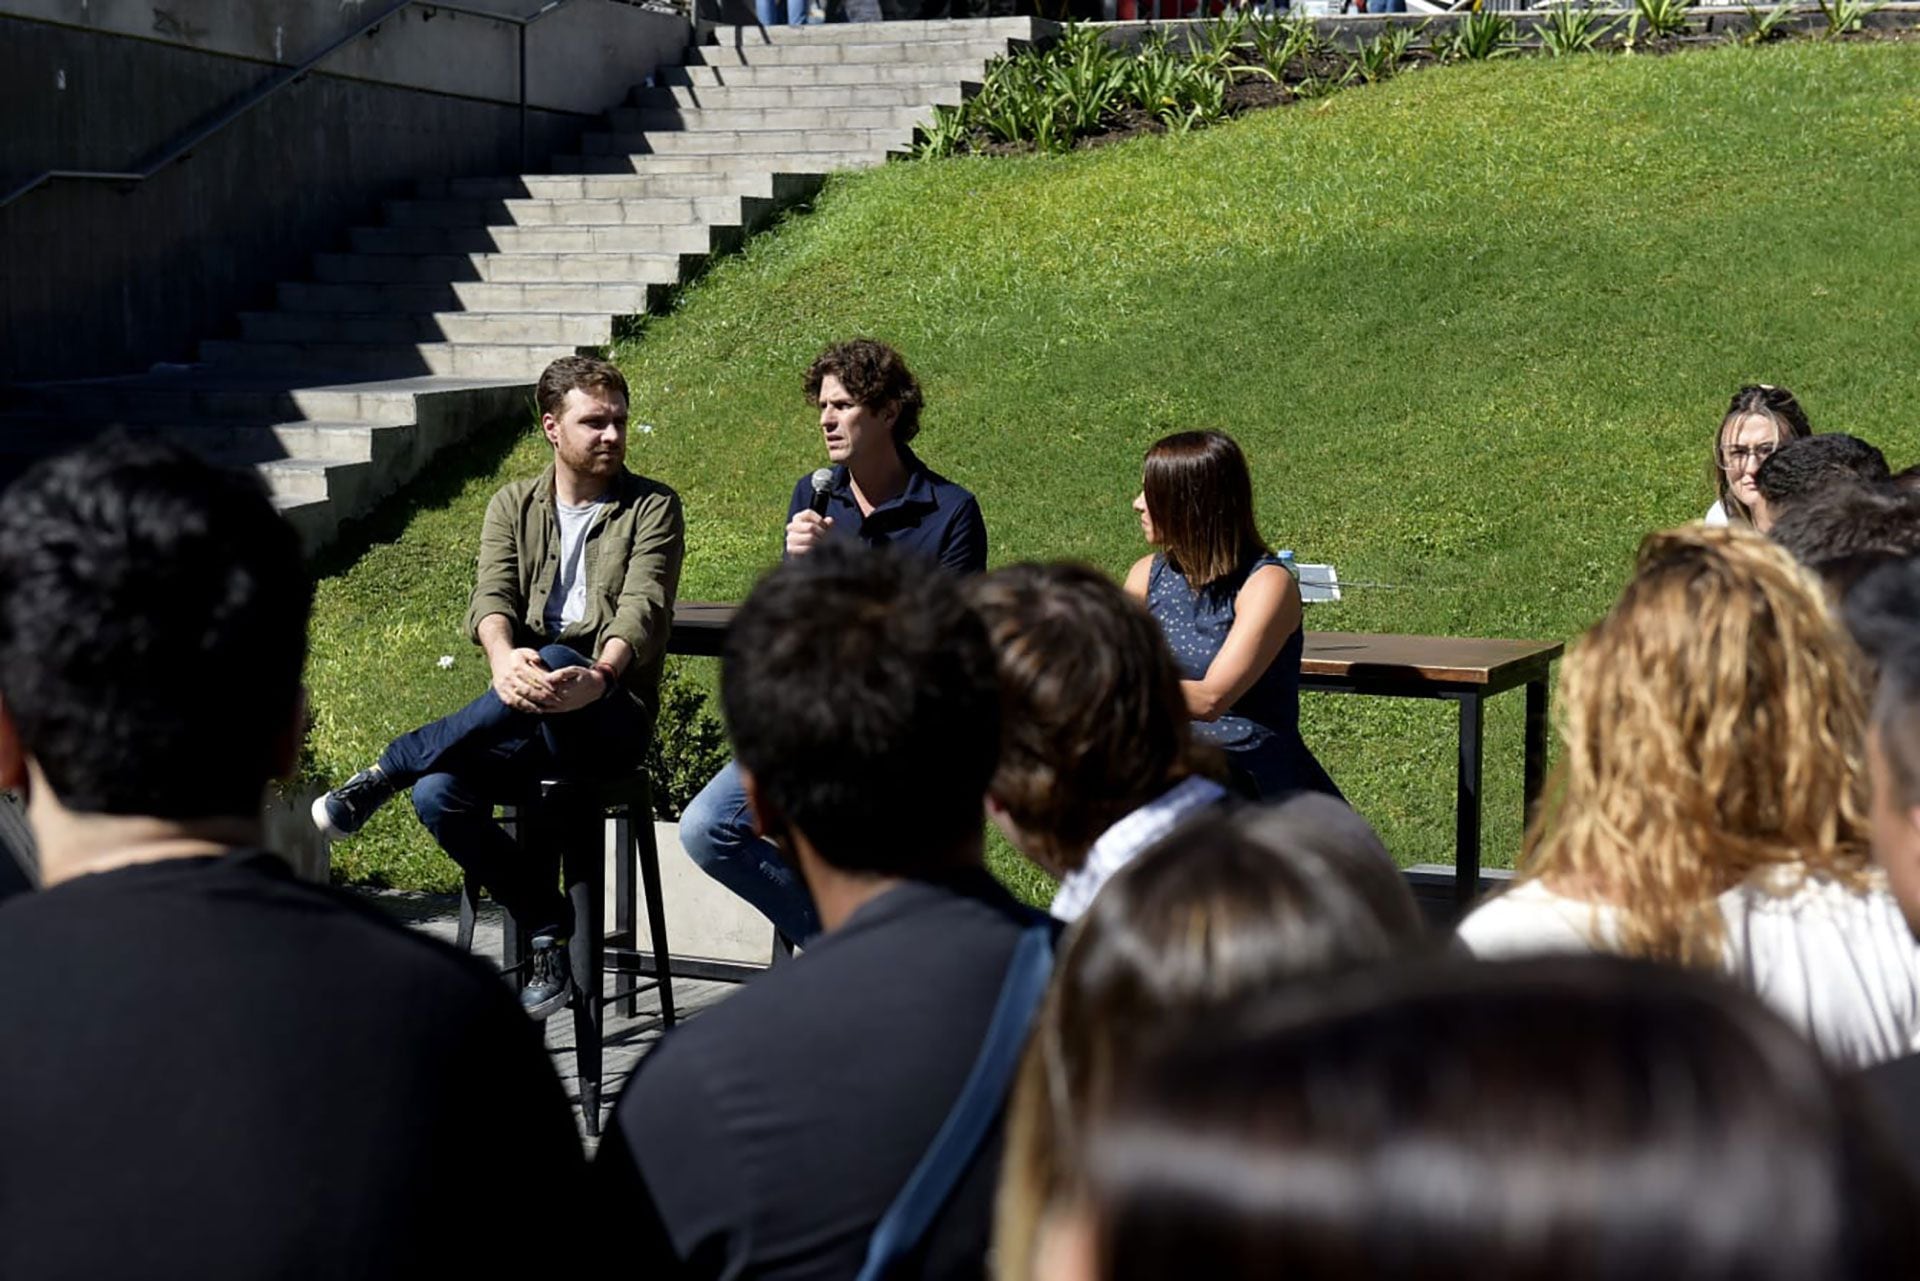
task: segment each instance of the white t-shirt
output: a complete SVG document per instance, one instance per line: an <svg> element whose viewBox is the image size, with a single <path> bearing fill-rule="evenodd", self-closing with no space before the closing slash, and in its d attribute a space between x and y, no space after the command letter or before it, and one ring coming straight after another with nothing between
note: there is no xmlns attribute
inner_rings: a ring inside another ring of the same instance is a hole
<svg viewBox="0 0 1920 1281"><path fill-rule="evenodd" d="M586 576L584 570L584 554L587 533L606 499L602 497L576 506L554 503L560 534L560 549L554 584L545 604L543 620L549 638L558 635L564 626L584 617L586 610Z"/></svg>
<svg viewBox="0 0 1920 1281"><path fill-rule="evenodd" d="M1724 504L1720 501L1716 500L1703 516L1703 524L1709 527L1726 527L1730 524L1729 516Z"/></svg>
<svg viewBox="0 0 1920 1281"><path fill-rule="evenodd" d="M1833 1062L1844 1067L1863 1067L1920 1051L1920 946L1880 877L1867 892L1857 892L1828 879L1801 876L1795 867L1766 870L1719 897L1727 938L1725 970L1813 1040ZM1481 959L1508 959L1549 953L1613 950L1618 922L1612 907L1561 896L1533 879L1476 907L1458 926L1459 941Z"/></svg>

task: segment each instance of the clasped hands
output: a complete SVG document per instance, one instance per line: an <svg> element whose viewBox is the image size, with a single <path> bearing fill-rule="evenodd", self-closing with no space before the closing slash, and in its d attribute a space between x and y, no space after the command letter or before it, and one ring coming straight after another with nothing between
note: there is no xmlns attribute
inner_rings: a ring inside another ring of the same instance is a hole
<svg viewBox="0 0 1920 1281"><path fill-rule="evenodd" d="M607 678L593 667L571 666L554 671L547 668L536 650L516 647L494 669L492 687L497 696L509 707L522 712L545 715L569 712L594 702L607 692Z"/></svg>

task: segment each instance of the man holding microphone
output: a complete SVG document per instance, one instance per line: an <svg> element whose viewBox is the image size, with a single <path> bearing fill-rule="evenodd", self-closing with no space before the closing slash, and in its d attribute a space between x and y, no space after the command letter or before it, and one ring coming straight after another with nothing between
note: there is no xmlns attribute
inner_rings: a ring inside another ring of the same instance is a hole
<svg viewBox="0 0 1920 1281"><path fill-rule="evenodd" d="M857 539L867 545L922 558L963 576L985 570L988 534L974 495L926 467L908 445L919 431L923 395L916 379L896 350L872 339L855 339L830 346L810 366L804 383L807 400L819 408L819 423L830 464L796 482L785 528L784 556L800 557L828 540ZM761 912L790 943L803 944L820 930L817 914L798 873L757 830L734 764L730 762L684 810L680 828L682 842L693 862Z"/></svg>

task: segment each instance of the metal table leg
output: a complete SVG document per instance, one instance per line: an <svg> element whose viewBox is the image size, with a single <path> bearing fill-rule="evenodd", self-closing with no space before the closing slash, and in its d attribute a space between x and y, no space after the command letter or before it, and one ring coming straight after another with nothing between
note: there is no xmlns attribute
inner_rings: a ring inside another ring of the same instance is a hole
<svg viewBox="0 0 1920 1281"><path fill-rule="evenodd" d="M1524 764L1524 804L1523 821L1530 824L1538 801L1543 791L1546 777L1548 745L1548 682L1544 674L1540 679L1526 683L1526 696Z"/></svg>
<svg viewBox="0 0 1920 1281"><path fill-rule="evenodd" d="M1455 893L1457 903L1463 911L1477 897L1480 867L1482 814L1483 699L1475 693L1457 697L1459 711L1457 769Z"/></svg>

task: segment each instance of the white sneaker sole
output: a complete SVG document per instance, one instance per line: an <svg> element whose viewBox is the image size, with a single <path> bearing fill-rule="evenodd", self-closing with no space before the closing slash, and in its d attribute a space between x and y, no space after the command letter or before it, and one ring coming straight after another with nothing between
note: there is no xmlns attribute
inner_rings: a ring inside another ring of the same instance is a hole
<svg viewBox="0 0 1920 1281"><path fill-rule="evenodd" d="M325 840L332 843L346 838L352 834L338 828L333 822L326 806L327 794L324 794L314 800L310 810L310 816L316 828Z"/></svg>

